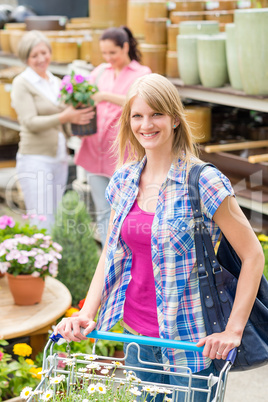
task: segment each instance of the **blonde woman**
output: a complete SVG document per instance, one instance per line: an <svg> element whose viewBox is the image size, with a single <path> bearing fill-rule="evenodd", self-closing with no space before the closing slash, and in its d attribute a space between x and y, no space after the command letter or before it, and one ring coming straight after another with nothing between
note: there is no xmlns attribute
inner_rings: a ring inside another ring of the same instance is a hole
<svg viewBox="0 0 268 402"><path fill-rule="evenodd" d="M24 35L18 47L19 58L26 64L26 69L14 79L11 92L12 104L17 113L19 122L21 126L19 148L17 156L17 173L24 197L27 213L32 216L32 222L50 230L54 222L54 216L58 204L66 187L68 172L66 138L72 134L67 123L85 124L89 122L93 115L92 109L75 110L72 106L66 107L60 104L58 98L60 83L60 79L52 74L48 69L51 59L51 47L49 41L41 32L32 30ZM40 221L35 215L43 215L45 220Z"/></svg>
<svg viewBox="0 0 268 402"><path fill-rule="evenodd" d="M108 330L120 319L127 333L196 342L204 348L203 354L171 349L142 346L140 356L142 360L189 367L193 372L201 375L218 374L213 363L213 359L226 359L228 352L239 344L255 298L264 266L264 258L260 244L236 201L229 181L217 168L207 167L202 171L199 186L204 221L215 245L222 231L241 259L242 265L234 306L225 331L207 336L202 313L194 241L194 225L187 183L187 174L191 166L202 162L195 156L190 130L185 118L182 104L176 88L165 78L155 73L136 80L130 90L123 110L118 138L119 154L119 167L112 178L106 192L107 199L112 208L109 234L85 303L77 317L65 319L59 324L57 330L68 340L78 341L86 337L80 333L80 327L86 328L84 334L89 334L95 326L94 318L99 307L97 329ZM127 365L145 367L138 361L136 348L131 347L126 361ZM138 372L138 376L145 381L161 383L163 379L161 375ZM188 386L188 380L170 374L169 379L170 384ZM194 400L199 402L206 400L208 394L197 392ZM204 382L195 379L191 385L198 388L204 386ZM129 152L128 163L122 164L126 147ZM178 395L178 401L184 400L184 395ZM158 395L155 401L162 401L162 396Z"/></svg>

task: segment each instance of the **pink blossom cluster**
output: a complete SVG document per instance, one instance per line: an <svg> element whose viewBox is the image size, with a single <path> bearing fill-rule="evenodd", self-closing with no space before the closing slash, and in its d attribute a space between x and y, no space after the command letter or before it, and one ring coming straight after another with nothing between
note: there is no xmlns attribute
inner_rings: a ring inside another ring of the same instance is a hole
<svg viewBox="0 0 268 402"><path fill-rule="evenodd" d="M58 260L62 258L61 252L62 248L60 245L52 240L51 236L38 233L30 237L22 235L15 235L14 238L4 240L0 245L0 272L3 273L7 272L15 275L22 274L29 274L36 277L49 275L55 277L57 276L58 270Z"/></svg>
<svg viewBox="0 0 268 402"><path fill-rule="evenodd" d="M0 217L0 229L6 229L7 226L11 228L13 228L15 226L15 222L12 217L5 215L4 215Z"/></svg>

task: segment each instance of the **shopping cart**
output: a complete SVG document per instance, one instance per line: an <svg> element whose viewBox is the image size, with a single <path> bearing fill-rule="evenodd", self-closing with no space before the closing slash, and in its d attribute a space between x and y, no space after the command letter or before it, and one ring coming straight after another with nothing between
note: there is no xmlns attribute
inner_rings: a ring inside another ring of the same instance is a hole
<svg viewBox="0 0 268 402"><path fill-rule="evenodd" d="M55 344L61 339L61 335L52 334L44 350L42 373L41 381L35 390L31 393L27 402L43 400L49 400L51 392L59 394L58 383L64 380L65 388L65 396L61 400L66 400L71 391L75 389L81 389L87 387L89 394L96 390L96 385L102 393L106 390L108 385L122 394L127 395L133 394L133 400L129 396L124 400L154 401L158 394L163 393L163 400L172 401L198 402L198 395L206 395L206 401L222 402L224 398L228 373L236 357L236 350L234 349L230 352L223 368L218 377L211 374L207 377L194 374L189 368L174 366L166 366L165 368L171 369L176 367L176 372L172 371L172 375L187 378L187 386L167 385L146 382L139 379L139 371L168 375L171 373L167 370L163 370L163 364L159 364L159 370L156 363L141 362L139 351L141 345L147 345L181 349L191 351L202 352L203 348L197 347L195 343L176 341L166 339L98 331L95 330L88 335L90 338L125 342L127 345L124 358L118 359L111 357L94 355L94 349L92 355L80 354L71 354L69 343L66 344L67 357L59 356L54 349ZM124 362L129 352L129 348L134 346L138 348L138 358L141 363L145 363L148 368L133 367L125 365ZM204 387L195 388L192 384L195 377L205 383ZM99 400L92 396L88 395L87 400ZM115 398L109 400L119 400Z"/></svg>

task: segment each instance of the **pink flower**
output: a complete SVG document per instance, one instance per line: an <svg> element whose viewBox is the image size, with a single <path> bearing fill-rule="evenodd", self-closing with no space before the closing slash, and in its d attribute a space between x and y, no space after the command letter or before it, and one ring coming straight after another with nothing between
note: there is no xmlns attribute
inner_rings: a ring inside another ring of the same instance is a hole
<svg viewBox="0 0 268 402"><path fill-rule="evenodd" d="M25 214L23 214L22 217L22 219L26 219L25 220L29 219L29 215Z"/></svg>
<svg viewBox="0 0 268 402"><path fill-rule="evenodd" d="M10 253L9 252L6 256L6 260L9 261L16 259L19 259L21 255L21 253L17 250L11 250Z"/></svg>
<svg viewBox="0 0 268 402"><path fill-rule="evenodd" d="M61 83L65 85L66 84L70 82L71 78L71 76L69 75L65 75L62 80Z"/></svg>
<svg viewBox="0 0 268 402"><path fill-rule="evenodd" d="M6 216L8 215L4 215L0 217L0 229L5 229L8 225L11 228L13 228L15 224L15 222L12 217Z"/></svg>
<svg viewBox="0 0 268 402"><path fill-rule="evenodd" d="M85 79L82 75L77 74L77 75L74 76L74 78L76 82L76 83L80 84L78 83L83 83Z"/></svg>
<svg viewBox="0 0 268 402"><path fill-rule="evenodd" d="M49 266L49 272L53 277L57 276L58 270L58 266L56 264L52 263L50 263Z"/></svg>
<svg viewBox="0 0 268 402"><path fill-rule="evenodd" d="M70 83L69 82L66 86L65 90L66 88L66 90L69 94L73 93L73 85Z"/></svg>
<svg viewBox="0 0 268 402"><path fill-rule="evenodd" d="M29 260L27 256L23 255L21 255L18 259L18 263L23 264L25 264L29 262Z"/></svg>
<svg viewBox="0 0 268 402"><path fill-rule="evenodd" d="M62 246L55 242L53 242L52 245L56 251L61 252L62 250Z"/></svg>
<svg viewBox="0 0 268 402"><path fill-rule="evenodd" d="M4 274L5 273L6 273L11 264L6 262L0 262L0 273Z"/></svg>
<svg viewBox="0 0 268 402"><path fill-rule="evenodd" d="M44 215L39 215L38 217L39 221L46 221L47 219L48 218Z"/></svg>
<svg viewBox="0 0 268 402"><path fill-rule="evenodd" d="M36 217L36 214L32 214L31 213L30 218L32 218L32 219Z"/></svg>
<svg viewBox="0 0 268 402"><path fill-rule="evenodd" d="M4 355L3 352L0 351L0 361L1 361Z"/></svg>
<svg viewBox="0 0 268 402"><path fill-rule="evenodd" d="M35 271L36 272L34 272L30 275L34 277L39 277L40 275L40 273Z"/></svg>

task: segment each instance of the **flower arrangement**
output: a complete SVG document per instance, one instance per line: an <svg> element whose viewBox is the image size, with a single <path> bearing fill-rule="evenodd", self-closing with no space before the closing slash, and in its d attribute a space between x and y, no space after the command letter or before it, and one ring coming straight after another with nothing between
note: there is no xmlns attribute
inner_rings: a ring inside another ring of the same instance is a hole
<svg viewBox="0 0 268 402"><path fill-rule="evenodd" d="M145 402L149 396L152 401L161 393L165 402L170 402L173 400L167 396L173 393L171 389L167 388L141 384L141 380L136 375L133 371L126 371L121 362L117 361L105 362L101 362L96 355L89 355L81 356L78 354L72 354L70 358L65 358L66 365L75 375L75 379L68 386L68 394L66 393L67 383L67 377L61 370L61 373L54 372L52 375L45 379L46 383L46 389L34 391L29 385L23 389L20 395L22 399L28 400L32 396L36 395L42 400L48 401L53 399L53 401L58 402L62 401L69 402L87 402L91 401L102 402L106 401L129 402L135 402L138 397L141 402ZM48 374L43 372L45 376Z"/></svg>
<svg viewBox="0 0 268 402"><path fill-rule="evenodd" d="M36 387L41 378L40 371L41 373L42 368L36 366L35 362L27 357L32 353L32 348L26 344L14 344L13 353L18 356L18 360L13 360L10 354L6 353L5 348L8 344L8 342L4 340L0 340L0 401L6 400L15 396L19 396L25 386Z"/></svg>
<svg viewBox="0 0 268 402"><path fill-rule="evenodd" d="M76 109L79 106L87 106L89 105L94 106L94 100L90 97L98 91L97 86L89 83L90 77L85 77L72 71L70 75L65 75L62 80L61 84L60 89L59 99L63 101L65 104L69 104L73 105Z"/></svg>
<svg viewBox="0 0 268 402"><path fill-rule="evenodd" d="M58 272L58 262L62 257L60 253L62 251L62 247L57 243L52 240L51 236L40 233L36 233L31 236L27 236L22 234L17 234L12 238L4 240L0 245L0 272L5 273L6 272L15 276L20 275L30 275L43 278L48 275L56 277Z"/></svg>

